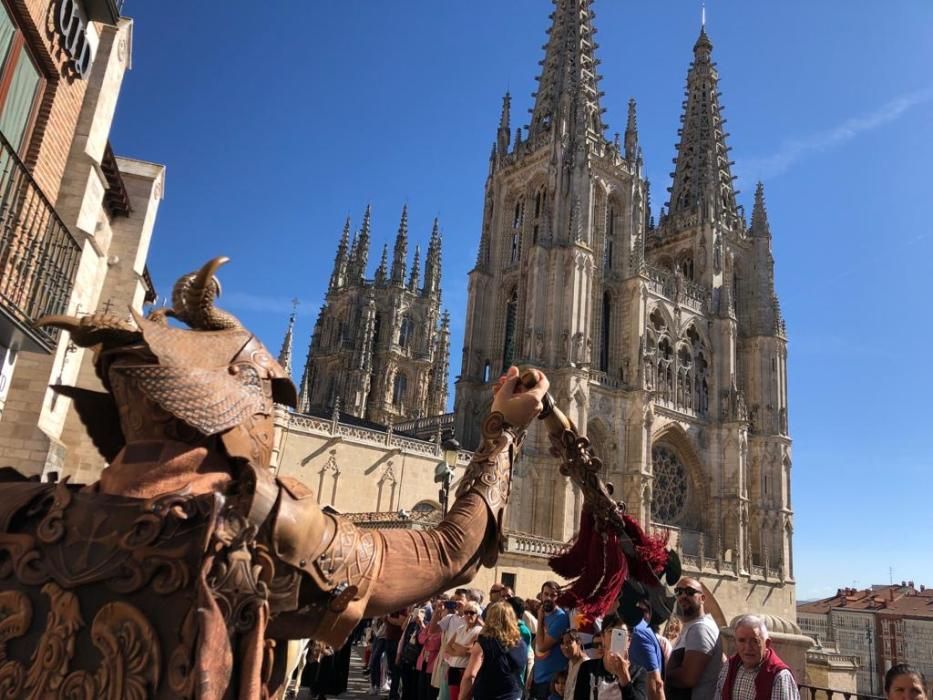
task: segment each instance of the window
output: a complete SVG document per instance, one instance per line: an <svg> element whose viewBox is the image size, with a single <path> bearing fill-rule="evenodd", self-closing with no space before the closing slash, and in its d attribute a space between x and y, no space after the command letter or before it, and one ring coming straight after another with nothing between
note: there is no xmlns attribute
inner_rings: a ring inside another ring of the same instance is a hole
<svg viewBox="0 0 933 700"><path fill-rule="evenodd" d="M651 509L653 521L662 523L675 524L681 519L686 508L687 498L687 479L686 470L674 451L665 445L659 445L654 447L652 451L654 480Z"/></svg>
<svg viewBox="0 0 933 700"><path fill-rule="evenodd" d="M407 348L411 341L414 330L414 324L411 318L407 315L403 317L400 326L398 344L401 348Z"/></svg>
<svg viewBox="0 0 933 700"><path fill-rule="evenodd" d="M17 153L22 153L27 142L36 107L44 86L44 81L25 44L23 34L16 26L4 5L0 3L0 89L0 132Z"/></svg>
<svg viewBox="0 0 933 700"><path fill-rule="evenodd" d="M605 292L603 296L602 322L599 367L600 371L608 372L609 366L610 328L611 322L611 298L609 292Z"/></svg>
<svg viewBox="0 0 933 700"><path fill-rule="evenodd" d="M393 395L392 404L399 407L404 402L407 388L407 376L400 372L395 375L393 390Z"/></svg>
<svg viewBox="0 0 933 700"><path fill-rule="evenodd" d="M506 305L505 328L505 334L503 348L503 357L502 372L505 372L511 365L514 359L515 351L515 330L517 310L517 289L513 288Z"/></svg>

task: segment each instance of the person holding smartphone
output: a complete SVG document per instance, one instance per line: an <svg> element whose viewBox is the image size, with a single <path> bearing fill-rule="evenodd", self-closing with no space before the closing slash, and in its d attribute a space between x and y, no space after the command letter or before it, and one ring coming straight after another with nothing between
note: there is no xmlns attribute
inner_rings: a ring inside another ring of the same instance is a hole
<svg viewBox="0 0 933 700"><path fill-rule="evenodd" d="M604 652L602 658L587 660L580 667L575 680L572 697L564 700L647 700L646 687L647 671L629 660L627 647L628 637L624 622L617 614L609 614L604 618L602 631L599 638Z"/></svg>

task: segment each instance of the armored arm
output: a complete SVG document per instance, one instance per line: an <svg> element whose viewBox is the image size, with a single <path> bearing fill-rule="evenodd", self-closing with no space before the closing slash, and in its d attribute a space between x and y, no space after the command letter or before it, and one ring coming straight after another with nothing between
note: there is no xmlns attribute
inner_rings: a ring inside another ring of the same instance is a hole
<svg viewBox="0 0 933 700"><path fill-rule="evenodd" d="M321 512L314 500L283 486L274 517L272 536L276 557L303 572L298 610L292 613L285 612L272 622L273 637L309 636L335 644L341 643L361 618L383 614L426 599L436 593L471 580L482 565L491 566L496 562L504 513L509 495L512 466L522 442L525 427L539 412L548 381L541 375L537 389L527 390L518 387L518 372L513 367L497 386L492 413L483 421L481 442L457 490L457 497L442 523L428 531L361 529L341 517Z"/></svg>

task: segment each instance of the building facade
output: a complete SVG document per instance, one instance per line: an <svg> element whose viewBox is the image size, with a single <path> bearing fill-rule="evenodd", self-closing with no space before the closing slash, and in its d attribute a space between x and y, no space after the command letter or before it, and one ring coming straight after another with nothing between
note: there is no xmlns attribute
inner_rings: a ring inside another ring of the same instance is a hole
<svg viewBox="0 0 933 700"><path fill-rule="evenodd" d="M797 608L798 621L802 630L822 643L833 646L841 653L857 658L857 690L860 694L883 695L883 676L895 664L907 663L921 670L928 679L933 677L933 591L922 585L917 588L911 580L899 584L879 585L860 590L852 588L839 589L835 596L801 604Z"/></svg>
<svg viewBox="0 0 933 700"><path fill-rule="evenodd" d="M447 407L449 363L449 316L441 311L441 232L436 218L430 235L422 278L420 247L416 247L410 270L408 266L408 206L403 207L390 264L387 246L383 248L381 259L372 278L367 277L372 221L371 207L367 207L359 231L350 239L351 222L348 217L339 243L324 305L321 309L315 325L300 386L299 407L303 412L328 413L336 406L341 412L382 425L443 414Z"/></svg>
<svg viewBox="0 0 933 700"><path fill-rule="evenodd" d="M529 125L511 132L509 95L505 97L489 165L477 259L470 273L461 374L456 384L456 436L467 446L479 438L479 425L490 404L490 383L510 364L537 366L548 374L556 401L588 436L603 464L603 476L620 490L631 514L659 529L667 529L684 554L686 568L702 576L712 607L722 607L721 624L747 609L793 618L792 517L790 494L791 444L787 428L786 337L774 286L771 238L762 185L757 186L750 224L736 198L719 100L718 73L704 27L693 48L669 198L655 227L651 217L634 101L630 101L624 137L608 140L604 133L592 14L588 0L557 1ZM544 433L532 430L518 470L509 527L558 539L570 539L578 525L582 502L579 492L566 481L557 482Z"/></svg>
<svg viewBox="0 0 933 700"><path fill-rule="evenodd" d="M27 474L51 477L77 473L92 451L67 400L50 391L49 384L96 384L88 353L68 342L67 335L33 325L44 315L65 313L77 315L136 306L155 297L145 266L153 223L162 195L163 166L115 156L108 139L120 88L131 61L133 20L121 17L116 0L0 0L0 359L0 445L5 463ZM94 472L104 466L94 454Z"/></svg>
<svg viewBox="0 0 933 700"><path fill-rule="evenodd" d="M490 407L492 381L511 364L541 367L549 376L556 401L588 436L603 463L603 476L621 491L631 513L655 530L667 530L686 567L705 585L709 609L721 626L740 613L755 611L794 621L795 599L792 561L791 446L787 425L786 336L774 285L771 235L762 185L757 188L750 222L736 200L710 39L703 29L694 46L670 196L657 224L652 220L634 101L630 102L624 136L605 138L590 0L557 0L529 126L512 130L510 95L505 96L490 157L476 263L470 274L461 373L456 383L455 414L440 416L447 398L437 380L406 381L430 391L399 409L393 377L417 374L401 351L402 316L421 299L428 330L437 317L432 284L419 293L398 264L408 236L400 225L390 273L387 250L373 280L363 277L368 252L369 216L352 243L348 224L341 239L326 300L314 332L302 386L302 410L314 416L282 416L280 469L317 487L317 472L336 459L342 477L324 490L323 500L346 512L386 509L375 488L386 476L392 441L403 437L379 426L391 423L427 438L451 427L464 448L478 443L480 422ZM573 537L581 516L582 496L557 473L544 432L533 427L516 468L507 530L538 542L524 560L533 572L545 555ZM356 468L348 440L319 429L332 408L377 423L355 427L372 431L370 443L385 445ZM408 461L407 485L390 507L411 510L437 488L425 466L417 487Z"/></svg>

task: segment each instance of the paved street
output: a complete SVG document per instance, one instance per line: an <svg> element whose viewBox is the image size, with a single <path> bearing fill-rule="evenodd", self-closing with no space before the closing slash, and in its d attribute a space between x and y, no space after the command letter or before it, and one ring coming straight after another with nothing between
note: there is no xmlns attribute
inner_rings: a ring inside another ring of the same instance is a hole
<svg viewBox="0 0 933 700"><path fill-rule="evenodd" d="M363 665L363 646L361 645L353 648L350 665L348 684L348 690L338 697L346 699L351 698L368 699L380 697L370 693L368 672ZM300 700L305 700L308 696L305 694L299 696ZM384 693L381 697L386 698L387 693ZM315 697L308 700L317 700Z"/></svg>

